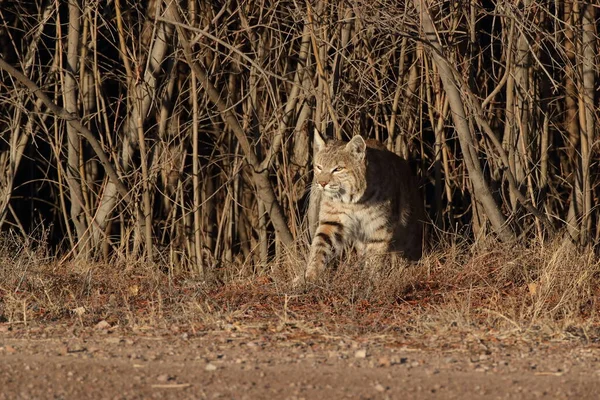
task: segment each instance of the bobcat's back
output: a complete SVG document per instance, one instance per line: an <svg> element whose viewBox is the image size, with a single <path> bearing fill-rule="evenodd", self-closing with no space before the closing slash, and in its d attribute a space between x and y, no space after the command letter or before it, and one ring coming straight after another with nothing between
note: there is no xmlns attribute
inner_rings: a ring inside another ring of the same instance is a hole
<svg viewBox="0 0 600 400"><path fill-rule="evenodd" d="M312 194L320 196L319 207L319 219L312 243L309 263L306 273L306 279L315 280L325 268L329 260L344 248L353 247L362 255L391 252L398 252L408 259L417 260L422 254L423 222L425 216L417 182L411 171L407 161L389 151L380 142L370 141L365 142L361 136L355 136L350 142L332 141L326 144L316 137L318 152L315 157L315 187Z"/></svg>

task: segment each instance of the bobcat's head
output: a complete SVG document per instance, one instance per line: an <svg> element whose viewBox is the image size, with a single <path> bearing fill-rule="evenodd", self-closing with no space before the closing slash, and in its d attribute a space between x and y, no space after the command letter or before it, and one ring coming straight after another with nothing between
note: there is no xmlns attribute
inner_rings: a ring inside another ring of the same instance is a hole
<svg viewBox="0 0 600 400"><path fill-rule="evenodd" d="M345 203L353 203L359 200L364 192L366 187L366 144L362 136L355 136L348 142L336 141L336 140L325 142L317 132L315 138L315 147L317 151L314 161L314 180L316 189L320 191L328 198Z"/></svg>

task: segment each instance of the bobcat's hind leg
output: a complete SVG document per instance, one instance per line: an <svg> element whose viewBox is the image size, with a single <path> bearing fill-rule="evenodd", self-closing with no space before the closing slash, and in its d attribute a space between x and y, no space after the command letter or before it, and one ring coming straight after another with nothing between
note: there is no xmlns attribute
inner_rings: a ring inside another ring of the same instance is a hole
<svg viewBox="0 0 600 400"><path fill-rule="evenodd" d="M362 267L363 271L371 280L375 278L382 269L384 269L390 260L389 255L389 246L387 240L371 240L364 242L358 242L355 246L358 254L362 259Z"/></svg>

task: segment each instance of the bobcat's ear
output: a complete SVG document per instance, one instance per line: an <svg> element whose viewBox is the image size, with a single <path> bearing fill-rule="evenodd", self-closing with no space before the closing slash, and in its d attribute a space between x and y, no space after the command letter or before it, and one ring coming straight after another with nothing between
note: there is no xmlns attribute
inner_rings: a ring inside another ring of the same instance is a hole
<svg viewBox="0 0 600 400"><path fill-rule="evenodd" d="M315 126L314 132L314 136L313 138L314 144L314 148L316 152L320 151L326 146L326 142L319 132Z"/></svg>
<svg viewBox="0 0 600 400"><path fill-rule="evenodd" d="M352 138L346 145L346 150L352 155L359 161L361 161L364 159L366 152L366 144L362 136L358 135Z"/></svg>

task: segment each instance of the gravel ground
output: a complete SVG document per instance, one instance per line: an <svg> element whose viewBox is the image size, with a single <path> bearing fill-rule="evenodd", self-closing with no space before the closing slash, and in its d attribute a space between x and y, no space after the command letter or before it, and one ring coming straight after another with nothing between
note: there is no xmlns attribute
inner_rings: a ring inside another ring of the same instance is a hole
<svg viewBox="0 0 600 400"><path fill-rule="evenodd" d="M563 341L536 343L470 334L407 339L389 335L351 338L274 329L230 327L225 329L199 332L184 332L172 327L163 331L150 329L122 330L106 326L86 330L63 326L15 328L0 323L0 399L145 399L149 398L198 399L334 399L341 398L364 399L408 398L413 399L498 399L503 398L596 399L600 390L600 346Z"/></svg>

